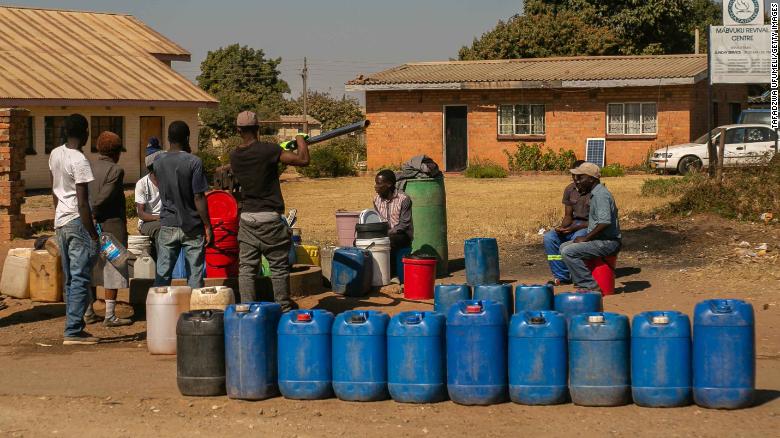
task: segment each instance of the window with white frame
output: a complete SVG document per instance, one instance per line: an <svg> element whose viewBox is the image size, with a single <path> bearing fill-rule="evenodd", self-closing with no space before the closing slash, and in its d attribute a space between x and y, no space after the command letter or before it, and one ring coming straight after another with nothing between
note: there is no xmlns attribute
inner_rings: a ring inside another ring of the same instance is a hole
<svg viewBox="0 0 780 438"><path fill-rule="evenodd" d="M524 104L508 105L498 105L498 123L499 135L545 135L545 108L543 104Z"/></svg>
<svg viewBox="0 0 780 438"><path fill-rule="evenodd" d="M607 133L613 135L631 135L656 134L657 130L657 111L655 103L635 103L609 103L607 109Z"/></svg>

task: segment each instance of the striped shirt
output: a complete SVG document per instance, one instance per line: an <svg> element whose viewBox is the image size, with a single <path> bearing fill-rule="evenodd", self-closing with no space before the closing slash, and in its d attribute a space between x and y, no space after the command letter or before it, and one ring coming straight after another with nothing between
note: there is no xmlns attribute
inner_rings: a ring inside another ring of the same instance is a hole
<svg viewBox="0 0 780 438"><path fill-rule="evenodd" d="M389 199L383 199L377 194L374 199L374 207L378 214L382 220L388 222L389 230L389 234L397 234L402 233L407 234L410 240L413 239L413 229L411 209L412 203L410 198L402 191L396 190Z"/></svg>

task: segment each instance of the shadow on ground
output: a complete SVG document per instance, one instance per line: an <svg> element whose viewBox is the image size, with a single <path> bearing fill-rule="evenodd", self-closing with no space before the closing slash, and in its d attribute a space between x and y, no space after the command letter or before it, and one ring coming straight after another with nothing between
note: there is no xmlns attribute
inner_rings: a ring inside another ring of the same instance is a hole
<svg viewBox="0 0 780 438"><path fill-rule="evenodd" d="M0 318L0 328L6 327L22 323L27 324L37 322L44 321L65 316L65 305L61 303L53 304L37 305L29 309L17 312L5 317Z"/></svg>

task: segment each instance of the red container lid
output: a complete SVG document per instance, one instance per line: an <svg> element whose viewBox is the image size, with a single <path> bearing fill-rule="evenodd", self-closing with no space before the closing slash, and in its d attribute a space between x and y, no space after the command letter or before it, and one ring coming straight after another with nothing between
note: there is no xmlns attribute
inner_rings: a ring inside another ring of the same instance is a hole
<svg viewBox="0 0 780 438"><path fill-rule="evenodd" d="M436 257L431 256L417 255L412 255L403 258L402 261L404 264L419 265L436 265L437 261Z"/></svg>
<svg viewBox="0 0 780 438"><path fill-rule="evenodd" d="M238 216L238 204L234 197L229 193L225 191L213 191L208 193L206 197L209 210L209 214L212 221L220 220L221 221L234 221Z"/></svg>
<svg viewBox="0 0 780 438"><path fill-rule="evenodd" d="M477 313L481 313L483 309L481 305L477 304L475 305L468 305L466 308L466 313L472 314Z"/></svg>
<svg viewBox="0 0 780 438"><path fill-rule="evenodd" d="M312 318L311 314L307 313L298 313L297 316L297 321L300 322L309 322L313 319Z"/></svg>

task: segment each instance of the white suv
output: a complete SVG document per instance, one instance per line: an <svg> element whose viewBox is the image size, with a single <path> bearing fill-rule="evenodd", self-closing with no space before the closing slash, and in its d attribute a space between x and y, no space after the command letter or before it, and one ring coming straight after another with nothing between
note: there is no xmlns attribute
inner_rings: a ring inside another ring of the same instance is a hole
<svg viewBox="0 0 780 438"><path fill-rule="evenodd" d="M740 124L738 125L727 125L716 128L711 132L713 145L719 145L720 129L726 129L725 140L724 167L759 165L769 161L776 151L777 134L770 126L761 124ZM676 145L656 150L651 159L651 165L658 170L675 171L683 175L707 167L709 163L707 146L708 136L706 134L691 143Z"/></svg>

